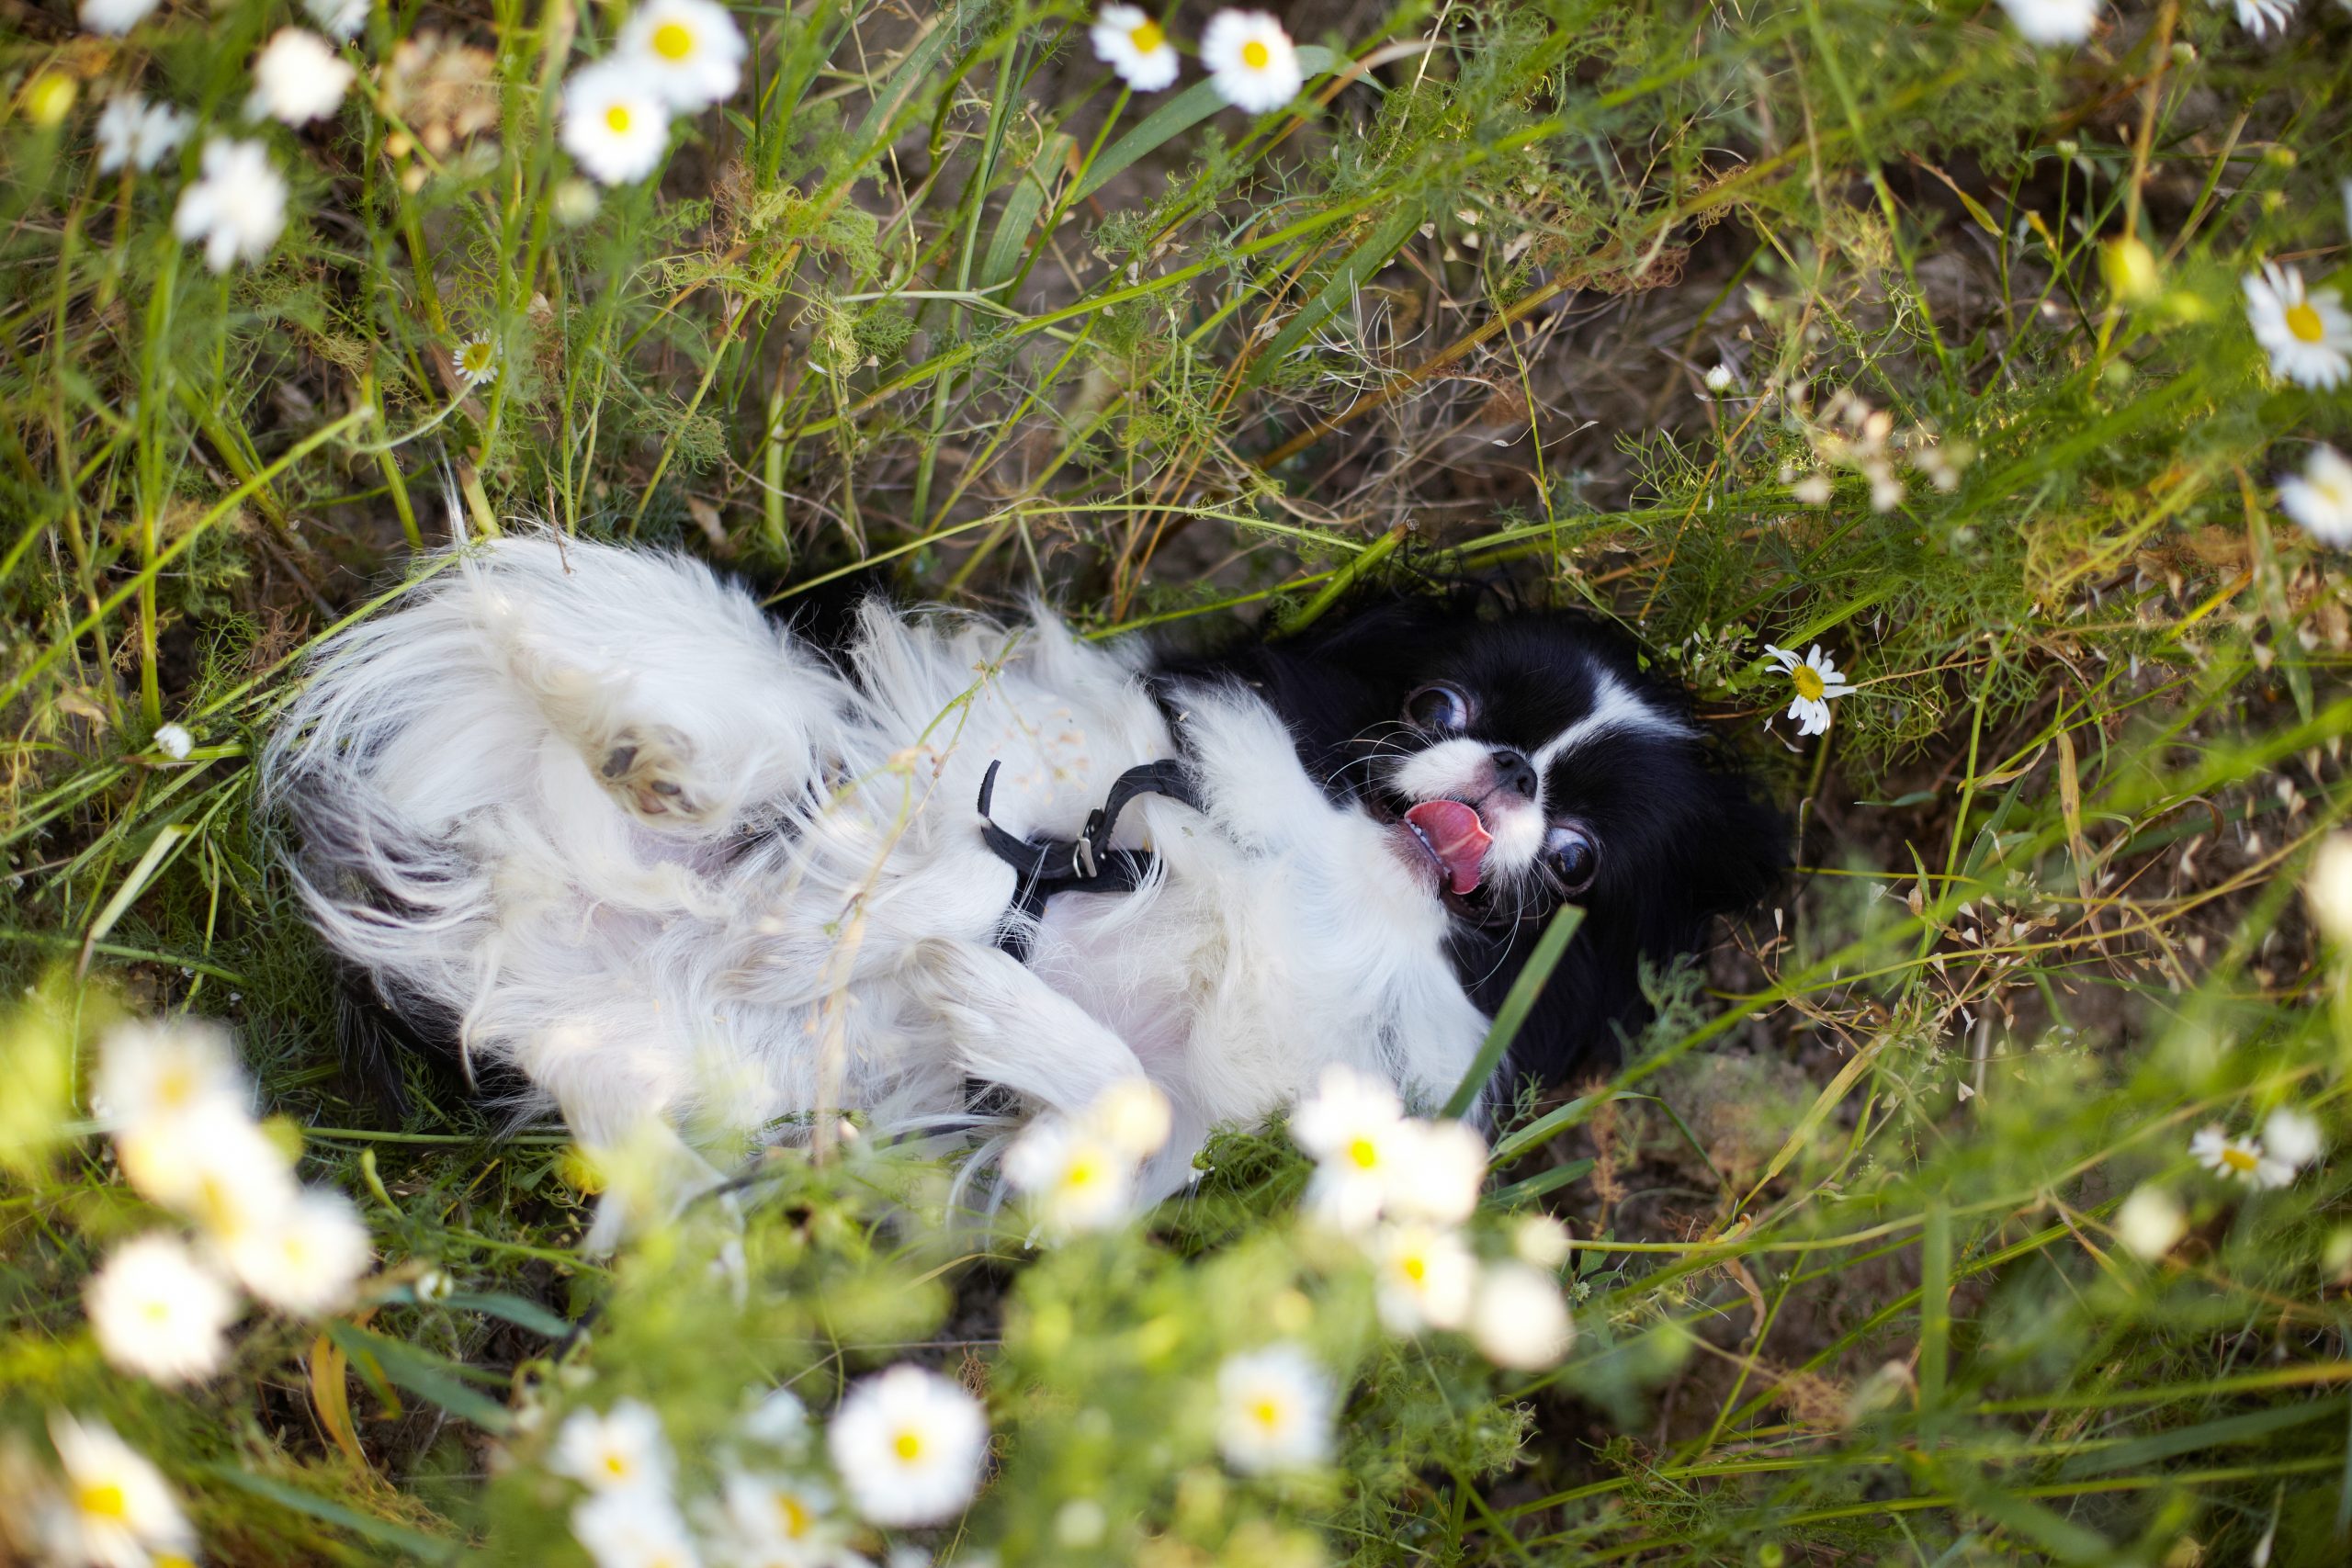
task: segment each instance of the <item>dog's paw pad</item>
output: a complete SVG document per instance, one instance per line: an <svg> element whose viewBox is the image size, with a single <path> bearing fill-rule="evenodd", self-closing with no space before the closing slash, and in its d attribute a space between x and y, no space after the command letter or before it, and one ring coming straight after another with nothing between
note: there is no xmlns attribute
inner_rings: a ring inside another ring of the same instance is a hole
<svg viewBox="0 0 2352 1568"><path fill-rule="evenodd" d="M682 825L700 823L709 812L713 793L698 786L692 771L691 749L678 732L664 728L646 732L626 732L605 750L596 770L602 781L639 817L650 820Z"/></svg>

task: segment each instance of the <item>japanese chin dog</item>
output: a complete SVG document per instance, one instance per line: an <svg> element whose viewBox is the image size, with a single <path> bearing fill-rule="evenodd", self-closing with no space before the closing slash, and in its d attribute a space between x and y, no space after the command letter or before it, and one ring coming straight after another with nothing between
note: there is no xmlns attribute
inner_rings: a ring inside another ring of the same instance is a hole
<svg viewBox="0 0 2352 1568"><path fill-rule="evenodd" d="M509 1067L591 1147L652 1134L674 1152L771 1141L855 1110L881 1131L969 1125L978 1103L1077 1113L1114 1085L1148 1078L1171 1107L1172 1135L1144 1178L1148 1196L1179 1189L1213 1127L1261 1123L1341 1064L1433 1107L1453 1093L1549 917L1571 901L1587 916L1486 1091L1481 1115L1527 1077L1554 1081L1608 1061L1644 1010L1639 968L1695 949L1712 917L1754 905L1781 863L1783 824L1712 750L1679 690L1645 671L1620 634L1570 613L1478 614L1467 597L1395 597L1329 618L1303 637L1182 658L1141 639L1091 644L1040 610L1014 622L868 600L831 639L799 633L693 558L538 535L456 551L393 608L324 642L266 751L266 784L299 829L298 886L321 932L398 1015L452 1033L467 1063Z"/></svg>

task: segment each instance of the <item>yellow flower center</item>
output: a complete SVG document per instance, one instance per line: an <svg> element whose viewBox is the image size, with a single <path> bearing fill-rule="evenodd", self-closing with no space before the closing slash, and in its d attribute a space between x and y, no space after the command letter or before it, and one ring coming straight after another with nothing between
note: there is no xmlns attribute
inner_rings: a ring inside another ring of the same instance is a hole
<svg viewBox="0 0 2352 1568"><path fill-rule="evenodd" d="M616 103L608 107L604 117L608 129L616 135L628 134L633 119L629 110L625 105Z"/></svg>
<svg viewBox="0 0 2352 1568"><path fill-rule="evenodd" d="M1253 71L1262 71L1271 63L1271 52L1267 45L1261 40L1253 39L1244 43L1239 55L1245 66Z"/></svg>
<svg viewBox="0 0 2352 1568"><path fill-rule="evenodd" d="M628 1463L627 1458L617 1450L605 1454L602 1464L607 1473L616 1478L625 1476L628 1472Z"/></svg>
<svg viewBox="0 0 2352 1568"><path fill-rule="evenodd" d="M1148 19L1129 31L1128 38L1131 44L1138 53L1148 55L1157 52L1164 44L1164 32L1157 21Z"/></svg>
<svg viewBox="0 0 2352 1568"><path fill-rule="evenodd" d="M689 28L679 23L673 21L659 25L651 33L650 43L655 53L663 59L673 62L686 60L694 51L694 37Z"/></svg>
<svg viewBox="0 0 2352 1568"><path fill-rule="evenodd" d="M897 1433L892 1443L892 1450L901 1461L911 1463L920 1458L923 1450L923 1441L920 1433L910 1428L903 1428Z"/></svg>
<svg viewBox="0 0 2352 1568"><path fill-rule="evenodd" d="M2323 321L2317 310L2306 300L2289 307L2283 318L2290 334L2301 342L2313 344L2321 342L2325 334Z"/></svg>
<svg viewBox="0 0 2352 1568"><path fill-rule="evenodd" d="M2222 1160L2232 1171L2241 1174L2250 1173L2256 1169L2258 1163L2256 1156L2247 1149L2233 1145L2225 1145L2222 1151Z"/></svg>
<svg viewBox="0 0 2352 1568"><path fill-rule="evenodd" d="M1426 1280L1428 1270L1427 1259L1419 1255L1409 1255L1402 1260L1401 1270L1408 1280L1418 1286Z"/></svg>
<svg viewBox="0 0 2352 1568"><path fill-rule="evenodd" d="M1348 1157L1358 1168L1367 1170L1374 1168L1380 1163L1377 1145L1369 1137L1359 1136L1349 1144L1347 1150Z"/></svg>
<svg viewBox="0 0 2352 1568"><path fill-rule="evenodd" d="M1097 1163L1089 1159L1075 1160L1067 1168L1063 1179L1063 1186L1066 1190L1076 1192L1083 1191L1096 1183L1101 1177L1101 1168Z"/></svg>
<svg viewBox="0 0 2352 1568"><path fill-rule="evenodd" d="M1270 1430L1279 1426L1282 1418L1282 1407L1278 1401L1269 1396L1261 1396L1250 1404L1249 1413L1252 1420L1261 1427Z"/></svg>
<svg viewBox="0 0 2352 1568"><path fill-rule="evenodd" d="M466 367L469 371L478 372L488 367L492 356L492 347L488 343L478 342L466 344L461 351L461 357Z"/></svg>
<svg viewBox="0 0 2352 1568"><path fill-rule="evenodd" d="M1791 672L1793 685L1799 696L1806 701L1820 701L1826 691L1826 683L1820 672L1811 665L1798 665Z"/></svg>
<svg viewBox="0 0 2352 1568"><path fill-rule="evenodd" d="M194 1098L195 1076L186 1068L175 1066L163 1069L155 1082L155 1096L158 1105L166 1109L182 1109Z"/></svg>
<svg viewBox="0 0 2352 1568"><path fill-rule="evenodd" d="M119 1522L127 1521L129 1514L127 1495L121 1485L112 1482L85 1482L74 1489L75 1508L85 1517Z"/></svg>
<svg viewBox="0 0 2352 1568"><path fill-rule="evenodd" d="M776 1499L776 1506L779 1522L786 1538L797 1540L806 1537L813 1521L811 1511L797 1497L789 1495L779 1495Z"/></svg>

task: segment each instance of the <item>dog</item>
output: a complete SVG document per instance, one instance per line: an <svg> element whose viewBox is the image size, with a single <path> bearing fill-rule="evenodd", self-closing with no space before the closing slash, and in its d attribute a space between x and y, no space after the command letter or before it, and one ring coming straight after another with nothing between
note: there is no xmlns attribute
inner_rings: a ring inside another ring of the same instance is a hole
<svg viewBox="0 0 2352 1568"><path fill-rule="evenodd" d="M1472 1114L1483 1115L1528 1077L1553 1082L1607 1064L1644 1010L1640 968L1695 949L1714 917L1752 908L1781 869L1784 827L1618 631L1574 613L1481 614L1470 594L1397 595L1328 618L1306 635L1187 658L1139 638L1090 643L1040 607L1016 621L867 599L831 639L795 630L692 558L532 535L455 551L398 605L323 642L265 753L266 792L297 828L296 883L317 930L400 1015L453 1021L465 1061L519 1072L526 1114L552 1107L592 1148L652 1134L699 1151L796 1136L852 1109L879 1130L943 1129L973 1119L979 1089L1028 1112L1079 1112L1114 1085L1147 1078L1169 1101L1172 1136L1144 1175L1147 1194L1177 1191L1213 1128L1262 1124L1338 1064L1393 1083L1410 1102L1442 1105L1463 1079L1548 919L1569 901L1587 915Z"/></svg>

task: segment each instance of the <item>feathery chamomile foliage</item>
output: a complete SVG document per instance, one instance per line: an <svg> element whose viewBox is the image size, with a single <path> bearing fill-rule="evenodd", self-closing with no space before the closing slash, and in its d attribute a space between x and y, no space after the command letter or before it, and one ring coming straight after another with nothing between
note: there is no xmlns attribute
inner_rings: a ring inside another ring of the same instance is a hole
<svg viewBox="0 0 2352 1568"><path fill-rule="evenodd" d="M2344 308L2352 19L2321 0L1804 0L1776 6L1630 0L1088 8L1021 0L412 6L348 0L85 0L17 9L0 50L0 1559L47 1562L707 1563L2340 1562L2352 1549L2352 1224L2343 1148L2352 1045L2351 687L2352 320ZM470 541L524 524L704 554L794 613L867 585L980 605L1042 590L1089 636L1295 632L1355 594L1466 578L1618 621L1790 808L1796 872L1771 908L1655 986L1659 1015L1609 1077L1524 1095L1481 1141L1364 1083L1331 1082L1284 1127L1220 1132L1183 1200L1135 1215L1134 1169L1166 1135L1164 1109L1130 1101L1023 1133L982 1181L953 1152L794 1129L731 1187L600 1259L577 1248L602 1179L551 1126L515 1130L353 1004L301 923L250 767L306 649Z"/></svg>

